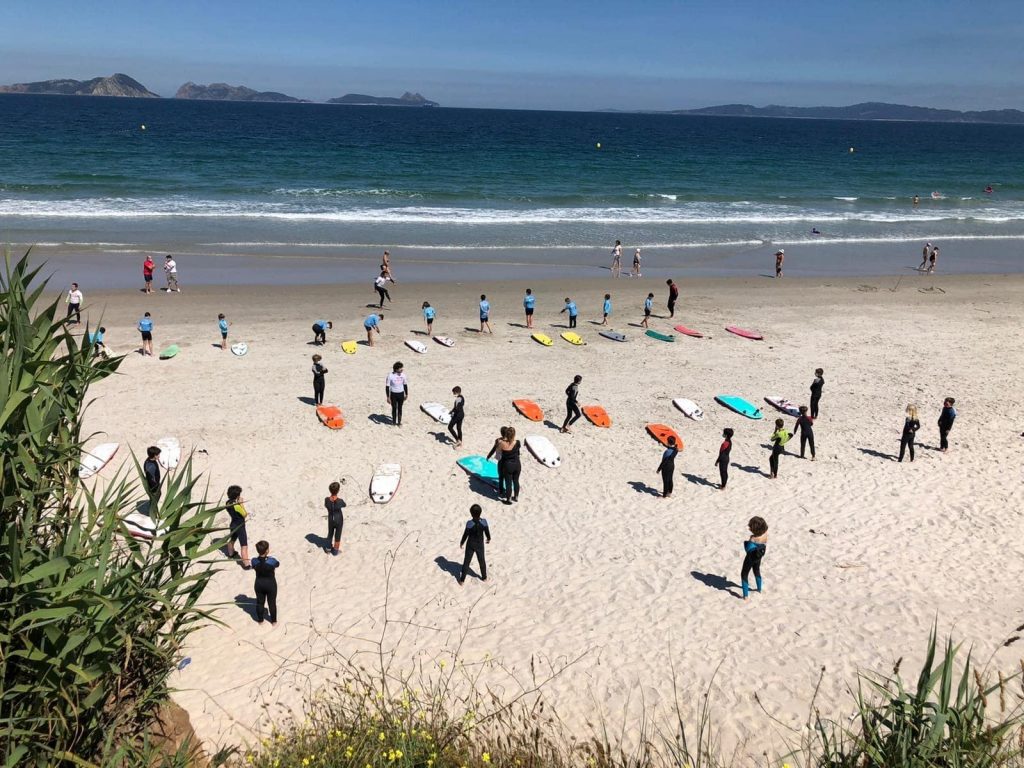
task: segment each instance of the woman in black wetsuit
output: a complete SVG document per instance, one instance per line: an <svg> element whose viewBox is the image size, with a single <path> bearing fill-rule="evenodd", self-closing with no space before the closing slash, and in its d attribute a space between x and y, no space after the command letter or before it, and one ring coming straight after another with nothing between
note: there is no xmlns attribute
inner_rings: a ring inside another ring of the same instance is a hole
<svg viewBox="0 0 1024 768"><path fill-rule="evenodd" d="M800 457L805 459L805 449L809 443L811 455L811 460L815 462L815 448L813 428L813 418L808 415L808 406L799 406L799 412L800 414L794 426L794 434L799 428L800 434Z"/></svg>
<svg viewBox="0 0 1024 768"><path fill-rule="evenodd" d="M563 433L570 433L569 427L581 417L581 411L578 405L578 395L579 385L582 381L582 375L576 375L572 383L566 388L566 406L567 414L564 422L560 430Z"/></svg>
<svg viewBox="0 0 1024 768"><path fill-rule="evenodd" d="M252 560L252 568L255 573L255 583L254 588L257 601L256 612L258 622L263 624L266 604L268 609L266 612L272 626L277 624L277 585L275 573L280 563L274 558L269 556L270 547L267 541L261 540L255 545L259 556Z"/></svg>
<svg viewBox="0 0 1024 768"><path fill-rule="evenodd" d="M678 449L676 446L676 438L670 435L667 440L668 444L668 448L664 451L661 462L657 470L661 475L663 484L662 498L670 498L674 487L673 483L674 465L675 459L678 454Z"/></svg>
<svg viewBox="0 0 1024 768"><path fill-rule="evenodd" d="M811 396L810 401L810 416L813 420L818 418L818 407L822 392L824 383L823 376L823 369L817 368L815 371L815 377L810 387Z"/></svg>
<svg viewBox="0 0 1024 768"><path fill-rule="evenodd" d="M460 387L454 387L452 393L454 396L454 402L453 407L450 412L450 422L448 426L448 430L455 441L454 446L456 448L461 447L463 435L462 430L462 425L464 417L464 398Z"/></svg>
<svg viewBox="0 0 1024 768"><path fill-rule="evenodd" d="M756 592L761 593L763 585L760 570L760 563L766 552L766 547L768 526L763 518L755 516L751 518L748 524L751 535L744 543L745 556L743 562L741 572L741 583L744 601L749 598L749 590L748 578L752 569L755 577Z"/></svg>
<svg viewBox="0 0 1024 768"><path fill-rule="evenodd" d="M906 451L909 447L910 458L910 462L914 462L914 445L916 433L920 427L920 423L918 419L918 414L916 406L911 404L907 406L905 420L901 437L900 450L898 462L902 462Z"/></svg>
<svg viewBox="0 0 1024 768"><path fill-rule="evenodd" d="M506 489L509 494L508 501L513 502L518 502L520 487L521 461L520 457L521 443L516 438L516 432L514 427L508 427L505 440L505 445L502 446L502 455L505 465Z"/></svg>
<svg viewBox="0 0 1024 768"><path fill-rule="evenodd" d="M725 428L723 431L723 442L720 447L719 455L715 463L718 466L720 475L720 490L725 490L728 480L728 470L732 445L732 438L735 431L731 428Z"/></svg>

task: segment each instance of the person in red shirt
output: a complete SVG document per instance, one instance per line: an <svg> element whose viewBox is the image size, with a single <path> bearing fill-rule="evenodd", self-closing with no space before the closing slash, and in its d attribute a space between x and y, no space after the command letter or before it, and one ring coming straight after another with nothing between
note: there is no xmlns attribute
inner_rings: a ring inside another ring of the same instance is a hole
<svg viewBox="0 0 1024 768"><path fill-rule="evenodd" d="M143 272L145 284L145 293L152 293L152 283L155 264L150 255L147 255L143 265Z"/></svg>
<svg viewBox="0 0 1024 768"><path fill-rule="evenodd" d="M669 287L669 296L667 304L670 313L668 317L674 317L675 306L678 299L679 293L678 287L672 279L668 279L667 284Z"/></svg>

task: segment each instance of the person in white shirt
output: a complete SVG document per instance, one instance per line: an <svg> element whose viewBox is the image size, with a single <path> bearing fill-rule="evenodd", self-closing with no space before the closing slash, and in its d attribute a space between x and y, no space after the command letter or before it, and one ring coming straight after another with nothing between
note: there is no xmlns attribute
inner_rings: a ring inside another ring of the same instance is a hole
<svg viewBox="0 0 1024 768"><path fill-rule="evenodd" d="M616 240L612 253L612 257L611 272L614 277L619 277L621 273L621 262L622 250L621 241Z"/></svg>
<svg viewBox="0 0 1024 768"><path fill-rule="evenodd" d="M399 361L394 363L392 372L386 378L386 394L387 402L391 405L392 423L396 426L401 426L403 404L409 393L407 378L404 372L403 364Z"/></svg>
<svg viewBox="0 0 1024 768"><path fill-rule="evenodd" d="M375 288L379 296L379 308L383 308L385 297L390 303L392 300L385 286L389 280L393 283L394 281L388 276L387 272L382 271L379 276L375 278L374 282Z"/></svg>
<svg viewBox="0 0 1024 768"><path fill-rule="evenodd" d="M175 261L171 255L167 255L165 260L164 269L167 282L166 292L180 292L177 277L177 266Z"/></svg>
<svg viewBox="0 0 1024 768"><path fill-rule="evenodd" d="M633 267L631 277L640 278L641 276L641 248L636 248L633 259Z"/></svg>
<svg viewBox="0 0 1024 768"><path fill-rule="evenodd" d="M67 323L80 324L80 310L83 299L83 293L80 291L77 283L72 283L66 299L68 305L67 314ZM74 320L71 320L72 315L74 315Z"/></svg>

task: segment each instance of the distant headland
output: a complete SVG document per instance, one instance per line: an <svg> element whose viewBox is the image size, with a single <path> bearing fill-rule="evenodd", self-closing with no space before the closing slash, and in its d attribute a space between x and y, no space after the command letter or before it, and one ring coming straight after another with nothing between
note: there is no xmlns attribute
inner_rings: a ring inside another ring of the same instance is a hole
<svg viewBox="0 0 1024 768"><path fill-rule="evenodd" d="M386 97L379 97L360 94L349 94L328 100L327 104L334 104L354 106L364 106L368 105L379 106L422 107L436 107L440 105L436 102L428 100L418 93L405 92L400 98Z"/></svg>
<svg viewBox="0 0 1024 768"><path fill-rule="evenodd" d="M974 111L960 111L875 102L868 102L842 107L793 107L773 105L760 107L744 104L732 104L685 110L673 110L670 114L715 116L863 120L937 122L1024 124L1024 112L1014 109Z"/></svg>
<svg viewBox="0 0 1024 768"><path fill-rule="evenodd" d="M130 98L159 98L159 95L148 90L139 82L125 74L116 73L108 77L98 77L83 81L71 79L60 79L0 86L0 93L93 96L108 96Z"/></svg>
<svg viewBox="0 0 1024 768"><path fill-rule="evenodd" d="M190 81L183 84L177 91L174 98L179 99L248 102L304 103L309 101L273 91L258 91L245 86L232 86L225 83L212 83L208 85L197 84Z"/></svg>

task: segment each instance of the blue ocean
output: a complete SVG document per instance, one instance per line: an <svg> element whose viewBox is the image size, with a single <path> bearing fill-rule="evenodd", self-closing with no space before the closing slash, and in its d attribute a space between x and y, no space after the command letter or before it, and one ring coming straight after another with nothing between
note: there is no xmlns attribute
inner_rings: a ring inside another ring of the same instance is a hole
<svg viewBox="0 0 1024 768"><path fill-rule="evenodd" d="M695 117L658 114L544 112L427 108L422 109L42 96L0 95L0 238L7 242L131 249L144 246L212 253L399 248L486 252L609 249L613 240L662 251L812 243L916 243L923 240L1024 239L1024 126Z"/></svg>

